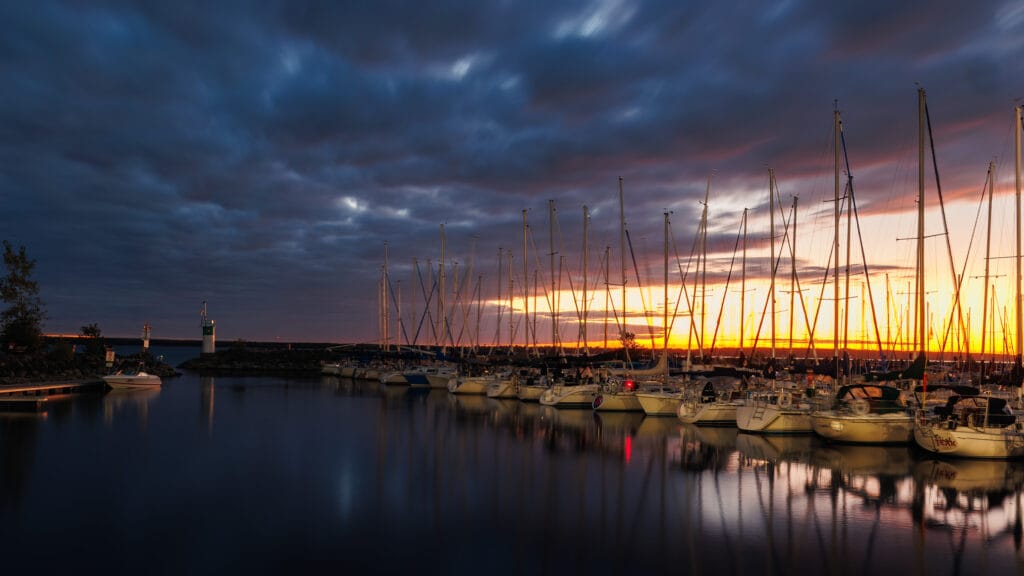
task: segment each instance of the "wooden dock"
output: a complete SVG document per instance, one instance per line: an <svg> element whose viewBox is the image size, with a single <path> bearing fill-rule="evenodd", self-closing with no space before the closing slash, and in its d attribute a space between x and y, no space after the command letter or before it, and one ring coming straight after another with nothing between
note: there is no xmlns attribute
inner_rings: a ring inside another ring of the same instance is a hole
<svg viewBox="0 0 1024 576"><path fill-rule="evenodd" d="M45 411L50 399L76 394L105 391L107 384L101 379L82 380L54 382L31 383L8 385L0 385L0 411L37 412Z"/></svg>

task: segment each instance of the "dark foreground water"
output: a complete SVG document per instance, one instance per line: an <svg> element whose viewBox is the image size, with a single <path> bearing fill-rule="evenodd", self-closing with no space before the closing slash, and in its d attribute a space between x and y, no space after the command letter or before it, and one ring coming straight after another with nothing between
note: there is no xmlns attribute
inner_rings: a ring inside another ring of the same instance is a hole
<svg viewBox="0 0 1024 576"><path fill-rule="evenodd" d="M701 429L633 414L597 415L588 410L557 411L533 404L429 393L334 378L210 377L187 375L166 382L161 391L82 396L54 403L45 415L0 414L0 571L5 574L52 573L125 574L737 574L1015 574L1024 571L1021 538L1023 466L1017 463L934 461L906 448L827 446L810 437L756 437L725 429Z"/></svg>

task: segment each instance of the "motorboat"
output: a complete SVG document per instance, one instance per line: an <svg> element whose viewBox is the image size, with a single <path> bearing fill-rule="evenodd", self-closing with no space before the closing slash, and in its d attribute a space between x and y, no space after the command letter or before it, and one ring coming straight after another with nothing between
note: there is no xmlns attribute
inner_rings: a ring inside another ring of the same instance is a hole
<svg viewBox="0 0 1024 576"><path fill-rule="evenodd" d="M160 377L154 374L150 374L142 370L134 371L120 370L115 373L103 376L103 380L113 389L150 389L162 387L162 381Z"/></svg>

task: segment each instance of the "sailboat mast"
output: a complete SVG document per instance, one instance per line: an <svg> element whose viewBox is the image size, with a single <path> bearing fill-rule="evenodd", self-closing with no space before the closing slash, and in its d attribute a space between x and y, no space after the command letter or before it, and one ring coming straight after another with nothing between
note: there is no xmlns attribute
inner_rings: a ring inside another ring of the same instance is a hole
<svg viewBox="0 0 1024 576"><path fill-rule="evenodd" d="M420 322L417 320L416 293L416 284L414 281L413 293L411 299L411 318L417 327L413 334L413 338L411 343L412 347L417 345ZM413 256L413 269L419 277L418 259ZM421 290L422 290L422 281L421 278L418 282Z"/></svg>
<svg viewBox="0 0 1024 576"><path fill-rule="evenodd" d="M669 234L669 213L667 210L664 214L664 258L663 295L663 352L665 367L664 380L664 384L668 386L668 349L669 335L668 312L669 307L668 294Z"/></svg>
<svg viewBox="0 0 1024 576"><path fill-rule="evenodd" d="M769 168L769 192L770 200L769 204L770 218L770 228L769 232L770 242L770 253L769 264L771 268L769 293L771 320L771 357L774 362L776 355L776 313L775 290L776 273L775 258L775 239L774 226L775 194L775 177L773 168Z"/></svg>
<svg viewBox="0 0 1024 576"><path fill-rule="evenodd" d="M444 224L440 224L441 240L441 255L440 268L439 291L439 314L441 322L441 349L442 357L446 354L446 350L448 342L447 315L445 301L445 243Z"/></svg>
<svg viewBox="0 0 1024 576"><path fill-rule="evenodd" d="M513 256L511 248L508 251L508 306L509 310L508 319L509 343L509 349L511 350L514 346L514 298L514 281L512 272L513 266Z"/></svg>
<svg viewBox="0 0 1024 576"><path fill-rule="evenodd" d="M627 355L626 359L628 362L628 349L625 345L627 311L626 294L627 271L626 266L626 247L625 240L626 224L624 212L623 178L620 176L618 180L619 188L620 220L620 253L621 275L622 309L622 313L621 330L620 335Z"/></svg>
<svg viewBox="0 0 1024 576"><path fill-rule="evenodd" d="M580 328L585 354L589 356L589 348L587 318L587 307L588 303L587 292L588 266L588 246L589 248L588 234L589 214L587 206L583 205L583 258L582 303L582 320Z"/></svg>
<svg viewBox="0 0 1024 576"><path fill-rule="evenodd" d="M916 328L918 328L918 340L922 357L927 359L928 351L928 342L926 338L925 317L925 88L918 88L918 119L919 127L918 144L919 148L918 157L918 263L916 275L918 279L918 305L916 305ZM1020 277L1020 264L1018 264L1018 280ZM1020 247L1020 241L1016 244Z"/></svg>
<svg viewBox="0 0 1024 576"><path fill-rule="evenodd" d="M551 333L552 337L551 344L553 348L558 346L558 337L557 328L558 318L556 298L555 252L554 243L554 199L549 200L549 251L551 291L549 299L552 324Z"/></svg>
<svg viewBox="0 0 1024 576"><path fill-rule="evenodd" d="M503 248L499 246L497 273L497 294L496 299L498 310L496 325L497 325L495 346L501 347L501 325L503 308L502 291L503 253L504 252Z"/></svg>
<svg viewBox="0 0 1024 576"><path fill-rule="evenodd" d="M1021 278L1021 190L1022 186L1021 171L1021 151L1022 129L1022 109L1019 104L1015 109L1015 130L1014 134L1015 150L1015 175L1016 223L1016 252L1015 256L1016 266L1016 333L1017 343L1015 361L1015 368L1019 378L1022 358L1021 336L1024 332L1022 319Z"/></svg>
<svg viewBox="0 0 1024 576"><path fill-rule="evenodd" d="M379 340L378 344L382 350L384 348L385 334L386 334L384 306L386 302L385 297L384 288L385 276L384 267L382 264L380 276L378 283L378 330Z"/></svg>
<svg viewBox="0 0 1024 576"><path fill-rule="evenodd" d="M840 214L840 113L837 107L834 111L834 227L833 250L834 267L833 272L834 322L833 347L833 359L835 363L835 376L838 382L840 376L839 357L839 318L840 302L838 272L839 268L839 236Z"/></svg>
<svg viewBox="0 0 1024 576"><path fill-rule="evenodd" d="M987 178L988 182L988 216L984 280L982 325L981 332L981 354L983 360L986 353L986 336L988 316L988 310L990 267L991 237L992 206L994 175L994 162L990 161Z"/></svg>
<svg viewBox="0 0 1024 576"><path fill-rule="evenodd" d="M710 189L713 173L708 178L704 201L704 206L701 227L701 289L700 308L701 312L700 329L698 340L698 345L702 363L704 356L703 344L706 326L706 288L707 232L708 206Z"/></svg>
<svg viewBox="0 0 1024 576"><path fill-rule="evenodd" d="M743 215L743 229L741 275L741 291L739 330L739 349L741 353L744 348L744 334L745 312L746 290L746 267L747 245L747 228L748 208L744 208Z"/></svg>
<svg viewBox="0 0 1024 576"><path fill-rule="evenodd" d="M523 284L524 292L524 347L528 352L530 345L530 324L529 301L529 280L528 267L527 232L528 228L527 219L527 209L522 209L523 229L523 256L524 280Z"/></svg>
<svg viewBox="0 0 1024 576"><path fill-rule="evenodd" d="M383 304L383 341L385 353L390 351L390 336L389 332L390 328L390 304L388 300L389 286L388 263L388 243L384 241L384 259L383 280L384 284L383 289L383 295L384 299Z"/></svg>
<svg viewBox="0 0 1024 576"><path fill-rule="evenodd" d="M797 288L796 279L796 243L797 221L797 212L798 198L794 195L792 207L792 235L790 236L791 258L790 297L789 307L790 311L789 334L789 354L792 359L793 353L793 345L794 339L793 330L795 315L795 296Z"/></svg>
<svg viewBox="0 0 1024 576"><path fill-rule="evenodd" d="M606 353L608 349L608 329L609 307L610 307L609 270L610 246L606 245L604 260L605 265L604 270L605 300L604 328L603 331L603 348Z"/></svg>

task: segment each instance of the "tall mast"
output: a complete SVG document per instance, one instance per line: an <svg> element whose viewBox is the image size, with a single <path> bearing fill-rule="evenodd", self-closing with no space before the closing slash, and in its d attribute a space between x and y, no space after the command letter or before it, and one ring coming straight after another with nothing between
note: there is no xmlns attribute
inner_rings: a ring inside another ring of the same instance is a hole
<svg viewBox="0 0 1024 576"><path fill-rule="evenodd" d="M668 294L669 235L669 213L667 210L664 214L664 262L663 301L664 305L663 314L663 352L665 368L664 377L664 384L668 386L668 350L669 334L668 311L669 307Z"/></svg>
<svg viewBox="0 0 1024 576"><path fill-rule="evenodd" d="M833 359L835 363L835 376L838 382L840 373L839 360L839 316L840 302L838 272L839 268L839 236L840 214L840 114L837 105L834 111L834 228L833 251L834 266L833 273L834 320L833 351Z"/></svg>
<svg viewBox="0 0 1024 576"><path fill-rule="evenodd" d="M790 237L791 259L790 294L790 300L789 307L790 311L789 334L789 356L793 357L793 343L794 339L793 332L793 328L795 316L795 294L797 289L796 282L797 277L796 270L796 244L797 222L797 212L798 198L794 195L792 206L792 234ZM801 295L801 303L803 301Z"/></svg>
<svg viewBox="0 0 1024 576"><path fill-rule="evenodd" d="M475 293L476 292L477 305L476 314L476 326L474 332L473 352L477 352L481 344L480 339L480 327L482 312L482 306L483 300L481 292L482 292L483 275L478 273Z"/></svg>
<svg viewBox="0 0 1024 576"><path fill-rule="evenodd" d="M580 329L583 340L584 353L589 356L589 348L587 318L587 307L588 303L587 292L588 268L588 257L589 247L588 234L589 214L587 206L583 205L583 257L582 318Z"/></svg>
<svg viewBox="0 0 1024 576"><path fill-rule="evenodd" d="M981 355L983 360L986 353L986 334L988 314L988 310L990 267L991 235L992 207L994 172L994 162L990 161L988 172L988 219L984 279L984 288L981 339Z"/></svg>
<svg viewBox="0 0 1024 576"><path fill-rule="evenodd" d="M626 291L627 276L626 263L626 245L625 241L626 225L624 209L623 178L620 176L618 180L619 187L620 221L620 254L621 276L622 308L621 337L623 337L623 344L625 344L626 325L627 314ZM626 359L628 362L628 347L624 346L626 354Z"/></svg>
<svg viewBox="0 0 1024 576"><path fill-rule="evenodd" d="M424 315L430 317L429 310L431 306L433 296L433 292L437 285L435 279L432 259L428 258L427 262L428 278L428 286L430 286L430 294L424 293L425 302ZM438 333L438 326L439 318L435 317L431 317L431 331L434 337L434 345L439 347L441 342Z"/></svg>
<svg viewBox="0 0 1024 576"><path fill-rule="evenodd" d="M512 271L513 263L513 256L511 248L508 251L508 298L509 316L508 320L509 340L509 345L510 351L514 346L514 306L514 283Z"/></svg>
<svg viewBox="0 0 1024 576"><path fill-rule="evenodd" d="M743 213L743 229L741 275L741 291L740 311L739 334L739 348L742 353L744 346L744 324L745 320L746 280L746 264L747 242L747 226L748 208L744 208Z"/></svg>
<svg viewBox="0 0 1024 576"><path fill-rule="evenodd" d="M412 310L411 315L412 320L416 323L416 329L413 334L412 346L416 346L418 342L418 335L420 323L417 319L416 294L415 283L414 285L413 294L411 298L411 306ZM421 292L423 289L421 276L419 276L418 259L417 257L413 257L413 269L419 278L418 282ZM429 303L424 306L429 307Z"/></svg>
<svg viewBox="0 0 1024 576"><path fill-rule="evenodd" d="M446 354L448 329L447 328L447 317L445 299L445 243L444 224L440 224L441 240L441 254L440 269L439 292L439 314L441 322L441 349L442 357Z"/></svg>
<svg viewBox="0 0 1024 576"><path fill-rule="evenodd" d="M389 285L388 266L388 244L384 241L384 248L383 295L384 299L383 306L383 342L385 351L390 351L390 340L389 336L390 320L390 304L388 300Z"/></svg>
<svg viewBox="0 0 1024 576"><path fill-rule="evenodd" d="M916 280L917 280L916 293L917 337L922 357L926 357L927 348L926 331L925 302L924 257L924 202L925 142L924 137L925 115L925 92L923 88L918 88L919 116L919 187L918 206L917 247Z"/></svg>
<svg viewBox="0 0 1024 576"><path fill-rule="evenodd" d="M527 219L527 209L522 209L523 229L523 243L524 293L524 348L529 352L530 344L530 323L529 300L529 280L528 267L527 232L528 228Z"/></svg>
<svg viewBox="0 0 1024 576"><path fill-rule="evenodd" d="M496 333L497 335L497 339L496 346L501 347L501 326L503 306L502 293L503 252L503 248L499 246L499 250L497 287L497 296L496 298L498 310L498 314L496 323L497 327ZM509 312L511 313L511 308Z"/></svg>
<svg viewBox="0 0 1024 576"><path fill-rule="evenodd" d="M603 335L604 339L603 346L604 351L606 352L608 348L608 329L609 307L610 292L609 291L609 268L610 246L606 245L604 261L605 265L604 270L605 298L605 305L604 326Z"/></svg>
<svg viewBox="0 0 1024 576"><path fill-rule="evenodd" d="M1016 309L1016 335L1017 343L1015 359L1015 369L1019 378L1022 359L1021 337L1024 332L1022 325L1021 272L1021 190L1022 186L1021 171L1021 151L1022 129L1022 109L1019 104L1015 109L1015 130L1014 134L1015 150L1015 175L1016 223L1016 252L1015 256L1016 266L1016 291L1015 295Z"/></svg>
<svg viewBox="0 0 1024 576"><path fill-rule="evenodd" d="M704 358L703 344L705 329L706 308L705 304L706 300L706 286L707 234L708 206L710 189L713 173L708 177L704 201L704 205L701 229L701 259L703 263L701 270L701 322L698 344L702 363Z"/></svg>
<svg viewBox="0 0 1024 576"><path fill-rule="evenodd" d="M384 305L385 305L384 282L384 278L385 274L383 265L382 264L378 286L378 332L379 340L378 344L382 350L384 348L385 334L386 335Z"/></svg>
<svg viewBox="0 0 1024 576"><path fill-rule="evenodd" d="M844 295L843 314L843 347L844 351L849 350L849 329L851 304L850 273L851 266L852 232L854 228L852 220L853 212L853 205L852 188L848 185L844 188L843 197L846 208L847 219L846 254L844 270L844 280L845 286L843 291ZM842 132L842 127L840 123L840 132ZM846 360L849 361L848 355Z"/></svg>
<svg viewBox="0 0 1024 576"><path fill-rule="evenodd" d="M769 204L770 216L770 228L769 232L770 240L770 255L769 264L771 268L769 293L771 320L771 357L774 362L775 357L776 337L776 313L775 290L776 273L775 258L775 235L774 231L775 189L775 177L773 168L769 168L769 190L770 200Z"/></svg>
<svg viewBox="0 0 1024 576"><path fill-rule="evenodd" d="M552 347L559 346L557 325L558 321L558 315L556 297L555 257L556 253L554 246L554 215L555 209L553 199L549 201L549 248L551 293L549 299L552 322Z"/></svg>

